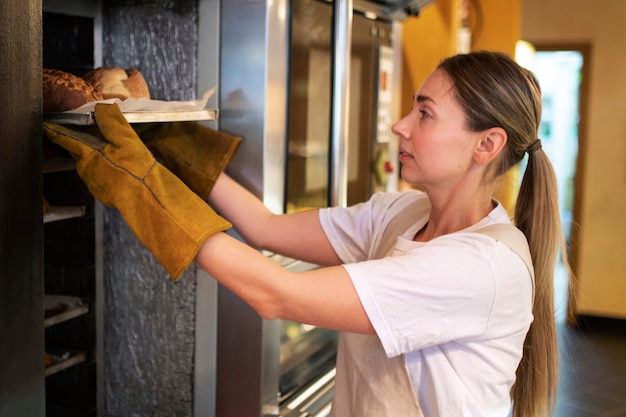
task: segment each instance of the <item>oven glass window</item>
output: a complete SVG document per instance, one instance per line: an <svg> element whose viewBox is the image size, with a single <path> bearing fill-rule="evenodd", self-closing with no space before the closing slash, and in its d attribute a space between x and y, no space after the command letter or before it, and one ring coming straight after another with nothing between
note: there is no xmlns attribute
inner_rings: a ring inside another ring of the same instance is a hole
<svg viewBox="0 0 626 417"><path fill-rule="evenodd" d="M328 205L329 163L329 143L331 115L332 38L332 6L328 3L311 0L291 1L292 22L291 27L289 98L289 113L286 211L291 212L313 208L320 208Z"/></svg>

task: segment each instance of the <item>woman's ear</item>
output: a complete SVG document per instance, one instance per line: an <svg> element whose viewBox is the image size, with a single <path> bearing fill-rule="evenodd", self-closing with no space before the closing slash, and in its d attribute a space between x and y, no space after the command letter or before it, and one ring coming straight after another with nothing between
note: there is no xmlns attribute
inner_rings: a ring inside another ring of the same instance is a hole
<svg viewBox="0 0 626 417"><path fill-rule="evenodd" d="M495 127L482 132L482 133L480 142L474 153L474 159L476 163L487 164L497 157L504 147L507 141L507 135L505 130L499 127Z"/></svg>

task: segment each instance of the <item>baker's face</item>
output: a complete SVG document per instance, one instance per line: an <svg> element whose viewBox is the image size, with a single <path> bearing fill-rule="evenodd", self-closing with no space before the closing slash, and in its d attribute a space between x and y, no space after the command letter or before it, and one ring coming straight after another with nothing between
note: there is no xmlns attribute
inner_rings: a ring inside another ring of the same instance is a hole
<svg viewBox="0 0 626 417"><path fill-rule="evenodd" d="M455 186L471 166L475 135L465 129L465 116L453 93L453 83L443 70L436 70L425 82L421 88L413 97L413 109L409 114L392 126L392 132L400 138L400 154L399 159L402 165L401 175L406 182L426 188L436 186Z"/></svg>

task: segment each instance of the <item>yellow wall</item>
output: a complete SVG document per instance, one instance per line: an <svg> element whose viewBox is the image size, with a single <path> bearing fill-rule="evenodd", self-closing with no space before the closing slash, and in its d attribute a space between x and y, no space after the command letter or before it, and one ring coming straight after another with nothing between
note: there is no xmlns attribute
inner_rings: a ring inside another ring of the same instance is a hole
<svg viewBox="0 0 626 417"><path fill-rule="evenodd" d="M470 26L476 27L475 31L474 42L472 46L472 50L495 50L504 52L513 57L515 53L515 48L516 42L520 39L521 17L521 4L522 0L509 1L495 0L477 0L480 4L483 14L483 24L479 25L476 9L470 6ZM470 0L470 4L474 3Z"/></svg>
<svg viewBox="0 0 626 417"><path fill-rule="evenodd" d="M412 107L411 96L421 85L442 59L457 52L457 40L461 19L461 10L462 0L438 0L424 8L419 17L413 17L406 20L403 26L403 49L402 114L408 113ZM472 50L498 50L514 56L515 46L520 37L521 0L504 1L500 0L468 0L469 8L470 26L474 31ZM473 6L474 1L479 1L482 14L481 20L479 9Z"/></svg>
<svg viewBox="0 0 626 417"><path fill-rule="evenodd" d="M457 43L456 38L460 21L459 15L460 11L460 0L438 0L425 8L418 17L413 17L406 20L403 26L403 53L402 96L401 109L403 115L409 113L412 107L412 94L418 90L427 77L435 68L442 59L456 52Z"/></svg>
<svg viewBox="0 0 626 417"><path fill-rule="evenodd" d="M579 158L583 168L578 177L581 202L579 231L580 235L577 263L577 272L579 284L578 309L580 313L593 315L626 318L626 55L624 51L626 39L626 2L622 0L603 0L601 8L592 2L580 0L524 0L522 11L522 38L536 44L588 44L591 48L590 59L586 63L590 68L588 99L585 107L587 127L583 133L585 139L579 152Z"/></svg>

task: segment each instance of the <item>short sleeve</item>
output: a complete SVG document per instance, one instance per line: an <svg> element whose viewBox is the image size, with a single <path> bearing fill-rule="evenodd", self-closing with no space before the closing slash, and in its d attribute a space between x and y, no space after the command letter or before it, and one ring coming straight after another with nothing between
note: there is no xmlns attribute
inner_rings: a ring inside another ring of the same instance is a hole
<svg viewBox="0 0 626 417"><path fill-rule="evenodd" d="M423 192L410 190L396 193L376 193L366 202L345 208L326 208L319 211L320 223L330 242L340 259L345 263L357 262L376 258L383 234L392 220L417 201L428 199ZM419 224L420 218L415 218L413 223Z"/></svg>

